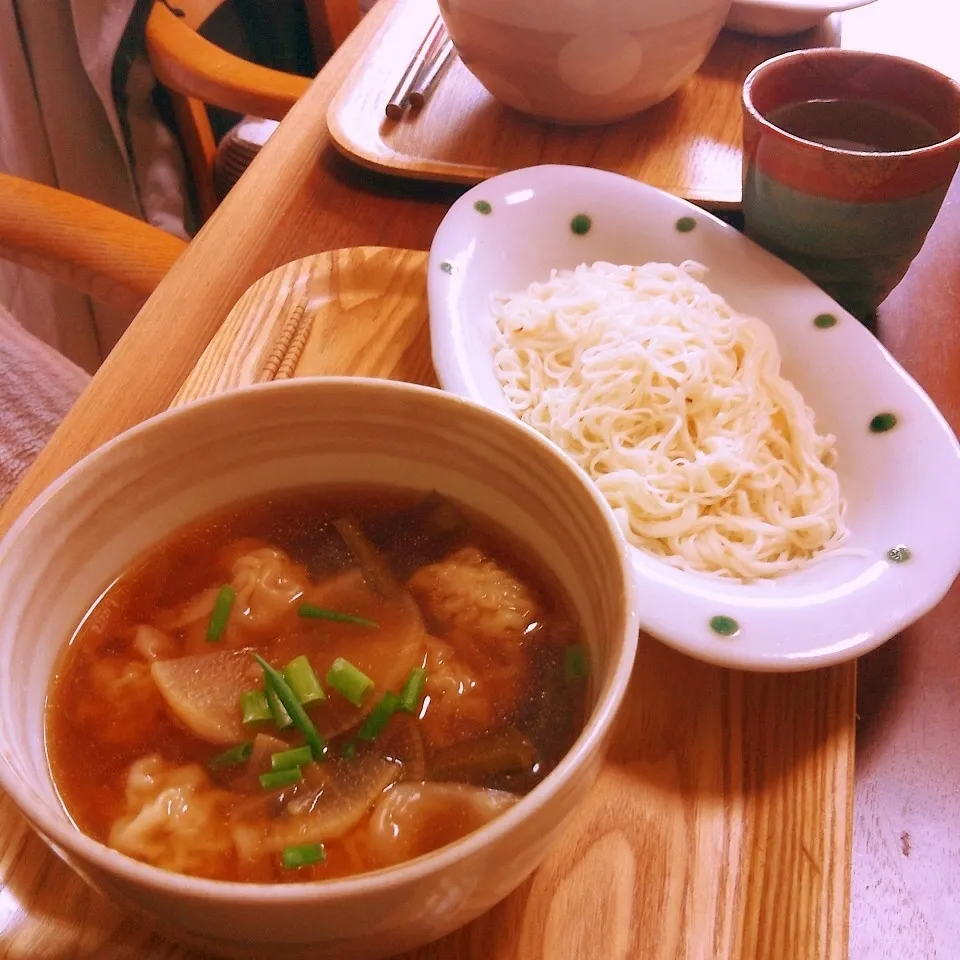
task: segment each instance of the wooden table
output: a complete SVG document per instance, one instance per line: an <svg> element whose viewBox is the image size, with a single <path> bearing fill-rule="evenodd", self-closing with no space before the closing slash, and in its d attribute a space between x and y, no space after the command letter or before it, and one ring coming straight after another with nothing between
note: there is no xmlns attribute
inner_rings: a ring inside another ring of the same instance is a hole
<svg viewBox="0 0 960 960"><path fill-rule="evenodd" d="M322 250L361 244L380 244L425 249L457 190L429 185L393 182L351 167L330 148L325 129L325 108L363 44L370 39L387 11L382 2L315 82L226 201L161 284L0 515L0 533L45 485L95 446L168 405L231 307L253 281L278 264ZM861 664L856 795L850 944L853 960L953 957L959 941L956 891L960 889L960 715L955 702L960 685L960 658L952 647L960 611L960 591L956 587L938 609ZM43 847L23 828L0 843L0 956L8 958L58 957L130 959L148 955L141 931L41 852ZM956 427L960 420L960 180L920 256L881 312L880 334ZM781 889L777 865L787 852L763 848L763 883L731 893L741 917L738 960L806 960L843 954L823 944L845 942L845 929L814 943L823 910L835 915L834 895L845 915L846 886L810 895L817 882ZM939 0L883 0L845 20L864 47L898 49L920 57L923 28L942 55L946 24L929 34ZM704 954L693 955L682 937L672 946L658 940L657 904L644 904L651 926L651 957L713 960ZM69 927L61 933L64 904L75 917L80 910L98 934L74 940ZM854 691L855 668L840 668L838 717ZM488 960L485 944L464 939L464 958ZM181 955L151 939L150 960ZM768 817L803 815L774 805L765 811ZM538 954L509 952L510 960L540 960ZM777 771L746 771L759 784ZM849 723L833 735L853 739ZM699 904L688 901L684 910L694 915ZM666 865L682 873L682 861ZM880 7L894 15L882 20Z"/></svg>

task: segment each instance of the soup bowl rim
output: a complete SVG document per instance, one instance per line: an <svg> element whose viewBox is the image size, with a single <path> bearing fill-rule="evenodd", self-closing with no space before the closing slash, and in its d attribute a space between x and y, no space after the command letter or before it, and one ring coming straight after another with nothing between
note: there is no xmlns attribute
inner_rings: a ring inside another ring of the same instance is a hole
<svg viewBox="0 0 960 960"><path fill-rule="evenodd" d="M0 567L15 550L16 540L32 519L76 477L95 469L118 448L133 444L169 423L218 407L229 407L236 396L351 389L359 394L374 389L419 395L429 402L461 409L467 408L499 430L514 434L519 442L538 446L595 506L617 555L623 586L622 628L614 641L612 665L605 690L599 691L581 732L554 769L540 783L499 816L459 840L399 864L338 879L252 883L204 878L174 872L139 861L83 833L61 807L55 814L51 803L17 772L3 750L8 734L0 730L0 785L24 817L58 853L72 855L121 880L170 894L228 904L240 899L291 904L347 899L412 883L451 868L517 829L575 776L584 759L601 749L623 700L635 660L639 632L635 594L626 542L611 510L586 476L557 448L529 426L485 406L432 387L378 378L335 376L319 378L299 378L243 386L164 411L119 434L75 463L26 507L0 541ZM56 794L56 784L48 765L46 774ZM6 630L0 629L1 644Z"/></svg>

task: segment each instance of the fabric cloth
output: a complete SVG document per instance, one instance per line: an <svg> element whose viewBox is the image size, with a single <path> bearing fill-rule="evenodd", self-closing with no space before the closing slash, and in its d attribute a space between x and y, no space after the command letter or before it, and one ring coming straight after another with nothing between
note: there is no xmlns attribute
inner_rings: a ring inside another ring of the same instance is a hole
<svg viewBox="0 0 960 960"><path fill-rule="evenodd" d="M0 305L0 505L4 502L51 436L90 380L89 375L58 352L26 331L4 308Z"/></svg>
<svg viewBox="0 0 960 960"><path fill-rule="evenodd" d="M143 52L143 25L151 0L0 0L0 171L64 189L141 218L186 239L186 187L178 145L153 108L153 79ZM130 323L133 314L101 305L35 271L0 261L0 301L31 331L88 370L94 371Z"/></svg>

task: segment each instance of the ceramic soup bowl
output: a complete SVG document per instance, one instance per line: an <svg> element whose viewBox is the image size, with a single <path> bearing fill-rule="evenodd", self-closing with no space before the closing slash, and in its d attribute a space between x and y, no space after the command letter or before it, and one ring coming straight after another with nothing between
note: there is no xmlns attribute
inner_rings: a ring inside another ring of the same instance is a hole
<svg viewBox="0 0 960 960"><path fill-rule="evenodd" d="M474 919L512 891L537 865L598 773L610 728L630 675L638 634L624 546L612 515L586 479L551 445L513 420L433 389L387 381L333 378L272 383L219 396L165 413L120 436L76 465L27 509L0 546L0 784L52 849L96 888L148 921L164 935L219 955L248 957L379 958L414 948ZM82 834L65 815L51 779L44 746L44 704L49 682L67 640L93 601L140 553L183 524L245 497L321 483L376 483L447 494L511 531L549 564L579 611L593 660L592 703L585 728L565 758L535 789L499 818L458 842L400 866L342 880L266 885L220 882L174 874L131 859Z"/></svg>
<svg viewBox="0 0 960 960"><path fill-rule="evenodd" d="M439 0L440 11L462 62L497 100L542 120L571 124L599 124L616 121L641 111L669 97L700 67L718 35L731 4L728 0L485 0Z"/></svg>
<svg viewBox="0 0 960 960"><path fill-rule="evenodd" d="M749 75L743 89L744 144L743 210L747 234L806 275L860 320L867 320L907 271L938 212L960 161L960 85L932 69L897 57L848 50L812 49L792 52L764 62ZM792 103L842 99L918 119L932 128L929 145L903 150L853 148L857 139L877 132L864 130L864 115L848 111L846 123L846 147L818 142L787 131L776 118Z"/></svg>

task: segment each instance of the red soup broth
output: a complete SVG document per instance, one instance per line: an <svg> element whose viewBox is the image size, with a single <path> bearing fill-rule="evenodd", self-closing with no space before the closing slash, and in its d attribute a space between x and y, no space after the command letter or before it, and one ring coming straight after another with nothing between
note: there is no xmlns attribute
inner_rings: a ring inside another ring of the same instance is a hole
<svg viewBox="0 0 960 960"><path fill-rule="evenodd" d="M182 529L151 549L104 591L71 638L50 686L46 713L47 750L52 775L65 809L81 831L149 864L197 876L251 882L281 882L342 877L390 866L459 839L510 807L554 769L583 728L589 693L589 664L574 607L549 569L506 530L444 498L377 488L305 490L243 502ZM288 679L292 661L306 661L324 699L303 701L301 709L325 746L311 749L300 722L289 724L272 685L273 712L243 723L241 693L263 708L268 685L254 652ZM361 700L348 682L371 688Z"/></svg>

